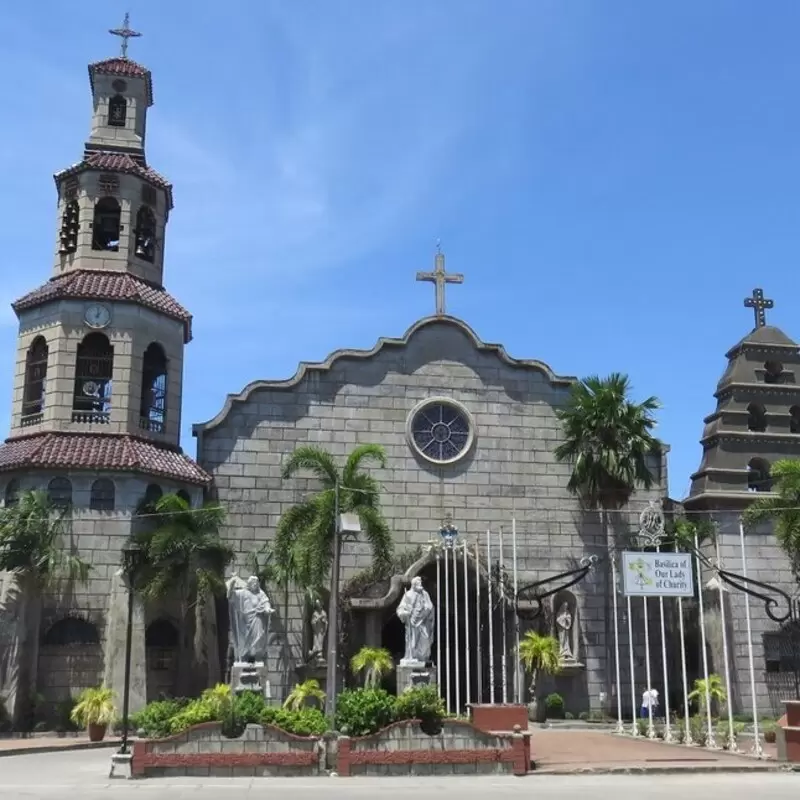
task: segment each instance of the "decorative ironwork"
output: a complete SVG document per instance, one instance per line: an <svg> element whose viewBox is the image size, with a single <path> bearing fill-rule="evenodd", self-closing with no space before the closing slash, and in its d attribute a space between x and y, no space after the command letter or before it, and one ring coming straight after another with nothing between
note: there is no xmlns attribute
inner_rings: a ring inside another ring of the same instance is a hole
<svg viewBox="0 0 800 800"><path fill-rule="evenodd" d="M766 319L765 310L774 308L774 301L770 299L765 299L763 290L760 288L755 288L752 293L752 296L744 300L744 306L747 308L752 308L754 312L755 322L755 329L766 326Z"/></svg>
<svg viewBox="0 0 800 800"><path fill-rule="evenodd" d="M447 549L452 549L459 535L458 529L452 522L452 517L448 514L439 532L442 542Z"/></svg>
<svg viewBox="0 0 800 800"><path fill-rule="evenodd" d="M639 530L637 538L640 547L659 547L663 540L665 533L665 521L661 501L651 500L648 505L641 513L639 517Z"/></svg>
<svg viewBox="0 0 800 800"><path fill-rule="evenodd" d="M599 564L602 559L595 555L581 557L577 567L532 583L518 589L515 596L512 588L513 606L520 618L537 619L543 611L543 601L548 598L579 583ZM534 609L521 611L520 602L533 603ZM507 579L501 575L501 583L507 586Z"/></svg>

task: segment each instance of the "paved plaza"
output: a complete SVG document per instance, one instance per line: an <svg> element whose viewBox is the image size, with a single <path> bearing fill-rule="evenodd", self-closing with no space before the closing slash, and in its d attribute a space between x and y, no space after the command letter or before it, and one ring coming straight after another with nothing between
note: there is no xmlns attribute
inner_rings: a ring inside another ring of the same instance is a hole
<svg viewBox="0 0 800 800"><path fill-rule="evenodd" d="M646 795L649 800L706 800L710 797L724 797L728 800L748 800L757 794L769 796L773 800L795 800L800 789L800 775L780 772L724 774L683 773L664 775L535 775L530 777L374 778L259 779L247 778L188 779L184 778L110 782L107 777L110 749L9 756L0 760L0 796L5 800L72 800L76 797L142 800L248 800L277 793L286 800L318 800L322 793L332 800L371 800L378 792L384 800L406 800L410 795L419 800L432 800L441 796L443 790L465 798L529 798L534 791L538 800L585 800L587 793L622 796Z"/></svg>

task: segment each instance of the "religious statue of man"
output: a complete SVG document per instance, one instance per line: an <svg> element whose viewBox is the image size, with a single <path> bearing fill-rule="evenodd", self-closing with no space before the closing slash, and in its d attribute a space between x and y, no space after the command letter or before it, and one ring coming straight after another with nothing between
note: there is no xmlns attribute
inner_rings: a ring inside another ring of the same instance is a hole
<svg viewBox="0 0 800 800"><path fill-rule="evenodd" d="M314 606L310 620L310 624L312 635L312 645L309 657L318 661L325 660L324 640L328 629L328 617L319 598L314 600Z"/></svg>
<svg viewBox="0 0 800 800"><path fill-rule="evenodd" d="M560 652L560 656L563 661L574 661L575 656L572 649L571 636L571 631L573 623L573 617L568 602L564 601L560 607L556 618L556 622Z"/></svg>
<svg viewBox="0 0 800 800"><path fill-rule="evenodd" d="M230 633L234 663L266 663L270 615L274 611L266 594L261 588L257 576L250 576L246 581L235 575L226 582L227 596L229 604Z"/></svg>
<svg viewBox="0 0 800 800"><path fill-rule="evenodd" d="M435 609L428 593L422 586L422 581L420 577L416 577L412 580L410 589L406 591L396 611L398 618L405 624L405 652L400 664L410 664L427 663L430 658L434 629Z"/></svg>

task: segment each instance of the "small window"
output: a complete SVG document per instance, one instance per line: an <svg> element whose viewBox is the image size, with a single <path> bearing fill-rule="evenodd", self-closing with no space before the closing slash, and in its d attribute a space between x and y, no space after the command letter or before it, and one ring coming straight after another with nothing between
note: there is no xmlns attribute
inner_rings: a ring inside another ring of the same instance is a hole
<svg viewBox="0 0 800 800"><path fill-rule="evenodd" d="M60 234L59 254L63 255L74 253L77 249L79 229L79 216L80 210L77 200L72 200L66 204L62 217L62 222Z"/></svg>
<svg viewBox="0 0 800 800"><path fill-rule="evenodd" d="M142 206L137 213L135 236L135 255L140 258L151 263L154 262L156 234L156 221L153 211L147 206Z"/></svg>
<svg viewBox="0 0 800 800"><path fill-rule="evenodd" d="M115 506L115 486L113 480L102 478L93 482L90 495L90 509L98 511L113 511Z"/></svg>
<svg viewBox="0 0 800 800"><path fill-rule="evenodd" d="M768 384L778 384L782 382L783 365L776 361L767 361L764 365L764 382Z"/></svg>
<svg viewBox="0 0 800 800"><path fill-rule="evenodd" d="M66 509L72 504L72 487L71 482L66 478L62 477L58 477L51 480L48 486L48 497L53 506L60 509Z"/></svg>
<svg viewBox="0 0 800 800"><path fill-rule="evenodd" d="M748 490L752 492L768 492L772 491L772 480L770 474L770 466L768 462L763 459L755 458L748 463Z"/></svg>
<svg viewBox="0 0 800 800"><path fill-rule="evenodd" d="M93 424L105 424L109 422L111 407L113 367L113 348L105 334L96 332L87 335L78 347L77 353L74 390L72 421Z"/></svg>
<svg viewBox="0 0 800 800"><path fill-rule="evenodd" d="M125 127L127 114L127 100L122 96L118 94L110 99L109 104L108 125L116 127Z"/></svg>
<svg viewBox="0 0 800 800"><path fill-rule="evenodd" d="M748 417L748 430L755 432L765 432L767 428L767 419L765 407L757 403L752 403L747 407Z"/></svg>
<svg viewBox="0 0 800 800"><path fill-rule="evenodd" d="M119 248L121 225L121 210L118 201L111 197L104 197L97 202L94 209L92 246L94 250L114 252L118 252Z"/></svg>
<svg viewBox="0 0 800 800"><path fill-rule="evenodd" d="M15 478L10 480L6 486L4 496L4 501L5 507L12 507L18 505L20 490L20 482Z"/></svg>
<svg viewBox="0 0 800 800"><path fill-rule="evenodd" d="M144 495L143 504L148 507L153 508L163 495L163 491L159 485L155 484L148 485Z"/></svg>
<svg viewBox="0 0 800 800"><path fill-rule="evenodd" d="M45 403L46 380L48 360L48 346L44 337L39 336L33 341L26 355L26 364L21 423L23 426L37 424L41 421Z"/></svg>
<svg viewBox="0 0 800 800"><path fill-rule="evenodd" d="M177 497L181 498L187 505L191 506L191 498L186 490L182 489L176 492Z"/></svg>

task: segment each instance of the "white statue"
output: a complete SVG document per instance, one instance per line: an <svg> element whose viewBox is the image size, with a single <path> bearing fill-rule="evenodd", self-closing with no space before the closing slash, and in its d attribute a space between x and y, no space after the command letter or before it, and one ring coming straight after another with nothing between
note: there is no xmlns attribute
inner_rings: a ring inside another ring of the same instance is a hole
<svg viewBox="0 0 800 800"><path fill-rule="evenodd" d="M572 636L573 616L570 610L569 603L565 600L560 607L556 618L556 622L560 652L560 656L563 661L570 662L575 660L571 640Z"/></svg>
<svg viewBox="0 0 800 800"><path fill-rule="evenodd" d="M265 592L261 589L257 576L251 576L245 581L236 575L226 582L227 596L229 604L230 632L234 662L247 662L266 663L270 616L274 611Z"/></svg>
<svg viewBox="0 0 800 800"><path fill-rule="evenodd" d="M422 586L422 581L419 576L412 579L410 590L406 591L396 611L398 618L405 624L405 650L404 657L400 660L401 665L417 664L429 662L433 639L434 629L435 609L428 593Z"/></svg>
<svg viewBox="0 0 800 800"><path fill-rule="evenodd" d="M325 660L324 640L328 629L328 616L324 609L320 600L316 599L314 603L314 609L311 615L310 624L312 635L312 645L309 657L318 661Z"/></svg>

